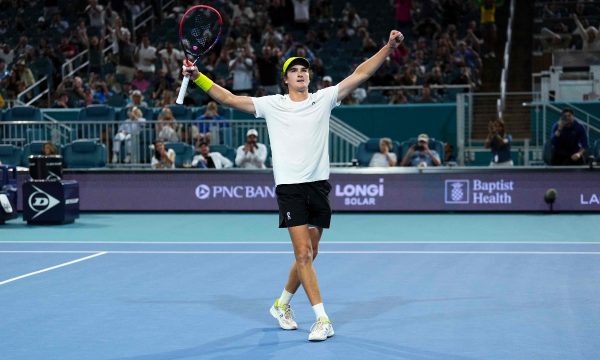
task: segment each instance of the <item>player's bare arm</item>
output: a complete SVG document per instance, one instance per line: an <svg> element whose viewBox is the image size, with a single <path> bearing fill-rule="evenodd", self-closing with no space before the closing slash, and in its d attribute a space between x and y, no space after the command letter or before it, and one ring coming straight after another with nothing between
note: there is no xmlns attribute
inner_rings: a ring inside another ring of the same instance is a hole
<svg viewBox="0 0 600 360"><path fill-rule="evenodd" d="M254 104L251 97L234 95L228 90L214 83L206 93L214 100L221 104L241 111L253 114L255 113ZM194 81L201 75L197 67L193 65L192 66L184 61L183 70L183 75L189 75L191 80Z"/></svg>
<svg viewBox="0 0 600 360"><path fill-rule="evenodd" d="M374 55L359 65L352 74L339 83L338 96L337 100L340 101L354 91L359 85L371 77L383 63L386 57L390 55L393 50L399 46L403 42L404 38L403 34L396 30L392 30L387 44Z"/></svg>

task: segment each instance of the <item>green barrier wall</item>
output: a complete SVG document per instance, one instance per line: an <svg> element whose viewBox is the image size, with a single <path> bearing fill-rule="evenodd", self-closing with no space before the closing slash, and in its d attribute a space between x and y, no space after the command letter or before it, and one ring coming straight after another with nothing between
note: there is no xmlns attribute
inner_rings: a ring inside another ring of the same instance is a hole
<svg viewBox="0 0 600 360"><path fill-rule="evenodd" d="M374 138L386 136L398 141L402 141L424 132L430 136L444 142L448 142L455 146L456 142L456 103L444 103L442 104L415 104L393 105L354 105L340 106L333 110L332 114L368 136ZM255 119L251 114L234 111L233 119Z"/></svg>

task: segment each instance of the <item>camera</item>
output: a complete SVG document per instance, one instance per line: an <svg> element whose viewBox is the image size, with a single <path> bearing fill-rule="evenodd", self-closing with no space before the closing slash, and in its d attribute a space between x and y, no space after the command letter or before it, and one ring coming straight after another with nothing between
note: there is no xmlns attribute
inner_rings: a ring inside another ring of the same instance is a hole
<svg viewBox="0 0 600 360"><path fill-rule="evenodd" d="M67 90L72 90L73 88L73 80L71 79L66 79L64 82L64 89Z"/></svg>

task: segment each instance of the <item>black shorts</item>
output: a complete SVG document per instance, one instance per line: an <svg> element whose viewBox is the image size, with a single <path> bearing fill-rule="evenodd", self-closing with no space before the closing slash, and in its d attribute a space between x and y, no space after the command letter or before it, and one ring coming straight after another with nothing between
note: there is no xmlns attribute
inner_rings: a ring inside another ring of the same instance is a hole
<svg viewBox="0 0 600 360"><path fill-rule="evenodd" d="M276 186L276 192L279 209L279 228L283 228L308 224L314 226L325 228L329 228L332 213L328 196L332 186L325 180L313 182L294 184L284 184Z"/></svg>

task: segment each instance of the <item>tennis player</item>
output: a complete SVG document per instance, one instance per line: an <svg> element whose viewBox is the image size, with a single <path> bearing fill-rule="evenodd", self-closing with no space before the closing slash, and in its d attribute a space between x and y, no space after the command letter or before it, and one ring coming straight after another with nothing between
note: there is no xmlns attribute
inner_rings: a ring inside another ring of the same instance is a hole
<svg viewBox="0 0 600 360"><path fill-rule="evenodd" d="M183 75L187 75L216 101L222 104L266 119L272 150L273 168L279 212L279 227L288 229L295 255L288 279L282 294L271 307L270 312L279 322L281 328L288 330L298 329L289 303L301 283L316 315L316 323L312 326L308 339L312 341L322 341L334 335L333 326L324 308L313 263L323 231L330 226L331 210L328 197L331 187L328 182L330 170L328 147L329 121L332 109L361 84L372 76L394 49L402 43L404 36L398 31L392 30L386 45L370 58L358 66L354 72L337 85L328 87L313 93L309 93L310 75L310 62L302 57L292 57L286 60L282 67L282 78L287 94L258 97L238 96L214 83L189 62L184 61Z"/></svg>

